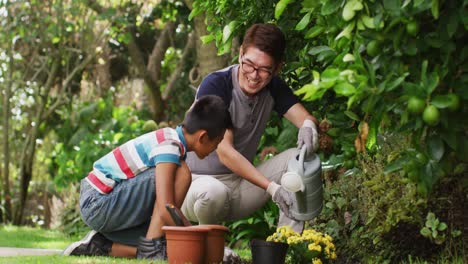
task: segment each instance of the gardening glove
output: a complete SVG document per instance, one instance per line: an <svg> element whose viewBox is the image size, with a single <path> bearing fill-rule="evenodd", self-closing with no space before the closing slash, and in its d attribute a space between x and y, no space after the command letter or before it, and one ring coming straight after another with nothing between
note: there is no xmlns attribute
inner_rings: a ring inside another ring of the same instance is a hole
<svg viewBox="0 0 468 264"><path fill-rule="evenodd" d="M267 192L272 196L272 200L277 204L282 212L289 218L293 219L292 215L290 212L291 207L293 204L293 198L292 193L287 191L280 185L274 182L272 182L268 185L267 190Z"/></svg>
<svg viewBox="0 0 468 264"><path fill-rule="evenodd" d="M313 153L318 149L318 135L317 128L314 122L308 119L305 119L302 126L299 130L297 144L297 145L300 150L304 144L306 147L306 155L308 156Z"/></svg>

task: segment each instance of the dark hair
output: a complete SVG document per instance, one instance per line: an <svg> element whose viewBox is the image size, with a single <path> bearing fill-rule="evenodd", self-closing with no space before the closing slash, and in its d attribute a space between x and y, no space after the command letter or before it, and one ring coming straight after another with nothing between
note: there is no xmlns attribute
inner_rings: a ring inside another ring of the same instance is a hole
<svg viewBox="0 0 468 264"><path fill-rule="evenodd" d="M183 126L189 134L193 134L201 129L206 130L209 138L213 139L224 134L226 129L232 128L232 121L226 105L220 96L212 95L206 95L197 99L190 109L187 113L182 124Z"/></svg>
<svg viewBox="0 0 468 264"><path fill-rule="evenodd" d="M248 49L248 48L253 46L266 53L272 57L276 63L280 63L283 59L286 43L285 37L281 30L276 26L272 24L254 24L245 33L242 45L244 50Z"/></svg>

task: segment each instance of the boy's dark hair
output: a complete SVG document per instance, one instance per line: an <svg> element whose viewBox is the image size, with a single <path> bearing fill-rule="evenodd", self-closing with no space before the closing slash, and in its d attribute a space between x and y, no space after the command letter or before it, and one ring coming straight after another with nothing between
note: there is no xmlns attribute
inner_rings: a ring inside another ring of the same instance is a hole
<svg viewBox="0 0 468 264"><path fill-rule="evenodd" d="M206 95L197 99L197 100L188 111L182 124L183 126L189 134L193 134L201 129L206 130L209 138L213 139L224 134L225 129L231 129L233 125L228 109L221 97L214 95Z"/></svg>
<svg viewBox="0 0 468 264"><path fill-rule="evenodd" d="M276 26L272 24L254 24L247 30L244 36L242 45L244 50L250 47L255 47L271 56L274 59L275 63L280 63L283 59L286 43L285 37L281 30Z"/></svg>

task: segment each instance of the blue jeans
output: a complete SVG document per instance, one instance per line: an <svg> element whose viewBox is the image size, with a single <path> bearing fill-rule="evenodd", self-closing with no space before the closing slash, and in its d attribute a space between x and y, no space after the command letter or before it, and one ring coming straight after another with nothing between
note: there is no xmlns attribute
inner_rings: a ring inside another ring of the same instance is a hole
<svg viewBox="0 0 468 264"><path fill-rule="evenodd" d="M139 237L146 236L156 199L155 186L155 169L151 168L130 179L119 182L109 194L102 194L95 190L84 178L81 182L80 201L80 207L82 218L86 224L112 241L133 246L137 246Z"/></svg>

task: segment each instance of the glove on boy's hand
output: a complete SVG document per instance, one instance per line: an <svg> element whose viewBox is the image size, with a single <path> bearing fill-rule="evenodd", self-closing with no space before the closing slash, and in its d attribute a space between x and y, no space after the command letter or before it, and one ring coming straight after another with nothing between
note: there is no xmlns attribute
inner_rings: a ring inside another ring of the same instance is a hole
<svg viewBox="0 0 468 264"><path fill-rule="evenodd" d="M291 207L293 203L293 198L292 193L291 193L287 191L281 186L274 182L272 182L268 185L267 190L267 192L272 196L272 200L279 206L281 211L289 218L293 218L291 213L290 212Z"/></svg>
<svg viewBox="0 0 468 264"><path fill-rule="evenodd" d="M306 154L309 155L317 150L318 146L318 134L316 126L314 122L308 119L305 119L302 126L299 130L297 143L299 150L304 144L306 147Z"/></svg>

